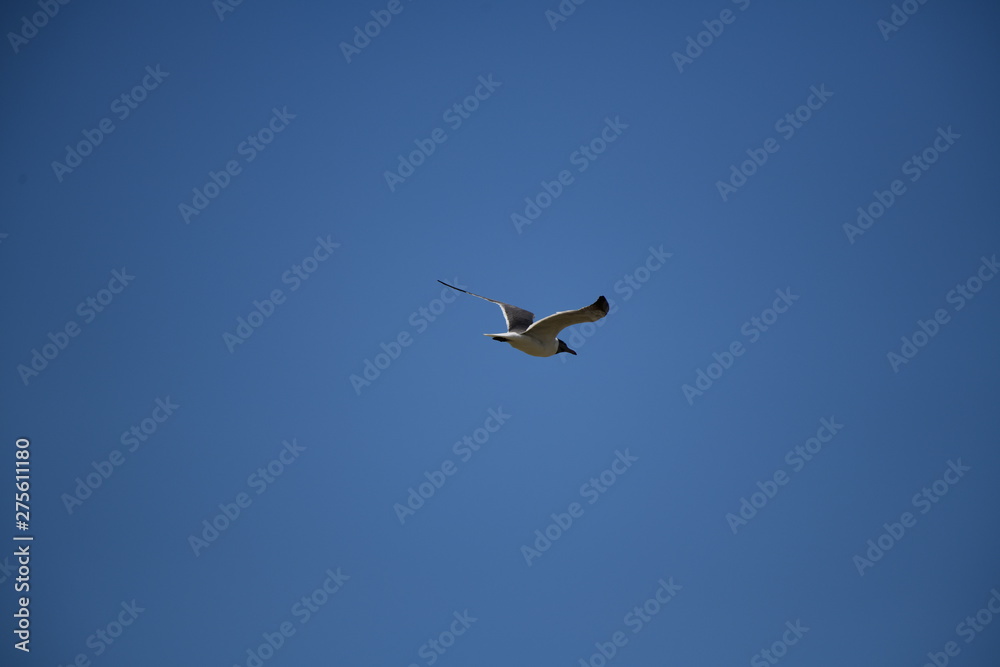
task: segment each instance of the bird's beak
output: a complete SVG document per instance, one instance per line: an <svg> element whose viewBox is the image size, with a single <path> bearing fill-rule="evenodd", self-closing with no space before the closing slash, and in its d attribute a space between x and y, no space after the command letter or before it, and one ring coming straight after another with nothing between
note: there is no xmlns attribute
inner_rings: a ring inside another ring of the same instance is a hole
<svg viewBox="0 0 1000 667"><path fill-rule="evenodd" d="M568 347L566 343L560 339L557 339L558 344L557 353L564 352L571 353L569 354L577 355L577 353Z"/></svg>

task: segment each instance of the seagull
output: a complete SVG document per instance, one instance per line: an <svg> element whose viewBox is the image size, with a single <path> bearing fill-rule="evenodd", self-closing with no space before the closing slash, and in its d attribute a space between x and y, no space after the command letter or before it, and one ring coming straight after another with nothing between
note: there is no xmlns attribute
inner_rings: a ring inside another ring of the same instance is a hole
<svg viewBox="0 0 1000 667"><path fill-rule="evenodd" d="M556 337L561 330L572 325L596 321L606 316L609 311L608 300L602 295L592 305L576 310L558 312L533 323L534 314L523 309L458 288L439 280L438 282L448 287L499 305L505 317L508 331L502 334L484 334L496 341L509 343L514 348L532 356L547 357L564 352L576 355L577 353Z"/></svg>

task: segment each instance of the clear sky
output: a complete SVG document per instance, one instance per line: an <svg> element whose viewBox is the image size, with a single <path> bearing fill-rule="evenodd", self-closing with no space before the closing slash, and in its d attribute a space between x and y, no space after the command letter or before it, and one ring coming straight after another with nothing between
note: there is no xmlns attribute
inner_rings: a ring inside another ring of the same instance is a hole
<svg viewBox="0 0 1000 667"><path fill-rule="evenodd" d="M998 376L997 8L987 2L570 2L289 2L94 3L17 0L4 6L0 259L5 323L1 380L6 524L0 569L3 665L433 666L900 665L990 666L1000 652ZM504 328L498 307L443 287L437 279L546 315L609 298L608 317L560 336L579 354L534 358L481 336ZM30 452L30 528L17 530L12 502L16 451ZM17 592L16 535L31 535L28 591ZM19 597L29 596L30 655L14 648Z"/></svg>

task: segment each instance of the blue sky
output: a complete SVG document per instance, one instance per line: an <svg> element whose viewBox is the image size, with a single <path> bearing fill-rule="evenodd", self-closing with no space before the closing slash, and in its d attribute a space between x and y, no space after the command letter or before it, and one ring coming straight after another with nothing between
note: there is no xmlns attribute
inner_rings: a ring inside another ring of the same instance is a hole
<svg viewBox="0 0 1000 667"><path fill-rule="evenodd" d="M750 0L684 3L428 2L229 4L204 2L171 5L14 2L3 9L5 110L0 253L6 323L1 396L9 494L16 451L30 451L30 530L9 529L1 565L3 664L46 665L721 665L990 665L1000 650L1000 541L991 518L997 503L997 306L997 9L976 2L772 4ZM436 279L546 315L609 298L608 317L561 334L579 356L531 357L482 337L504 326L496 306L446 289ZM14 535L31 534L29 591L18 592ZM14 614L29 595L30 655L14 648Z"/></svg>

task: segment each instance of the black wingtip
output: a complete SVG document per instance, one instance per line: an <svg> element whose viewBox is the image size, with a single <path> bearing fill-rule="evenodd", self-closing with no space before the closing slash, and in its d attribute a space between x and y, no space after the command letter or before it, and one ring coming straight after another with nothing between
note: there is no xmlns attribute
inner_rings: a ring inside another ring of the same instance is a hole
<svg viewBox="0 0 1000 667"><path fill-rule="evenodd" d="M445 281L437 280L439 283L448 287L464 293L468 293L466 291L449 284L444 282Z"/></svg>
<svg viewBox="0 0 1000 667"><path fill-rule="evenodd" d="M600 309L605 315L609 312L609 304L605 296L601 295L595 302L592 307L596 307Z"/></svg>

